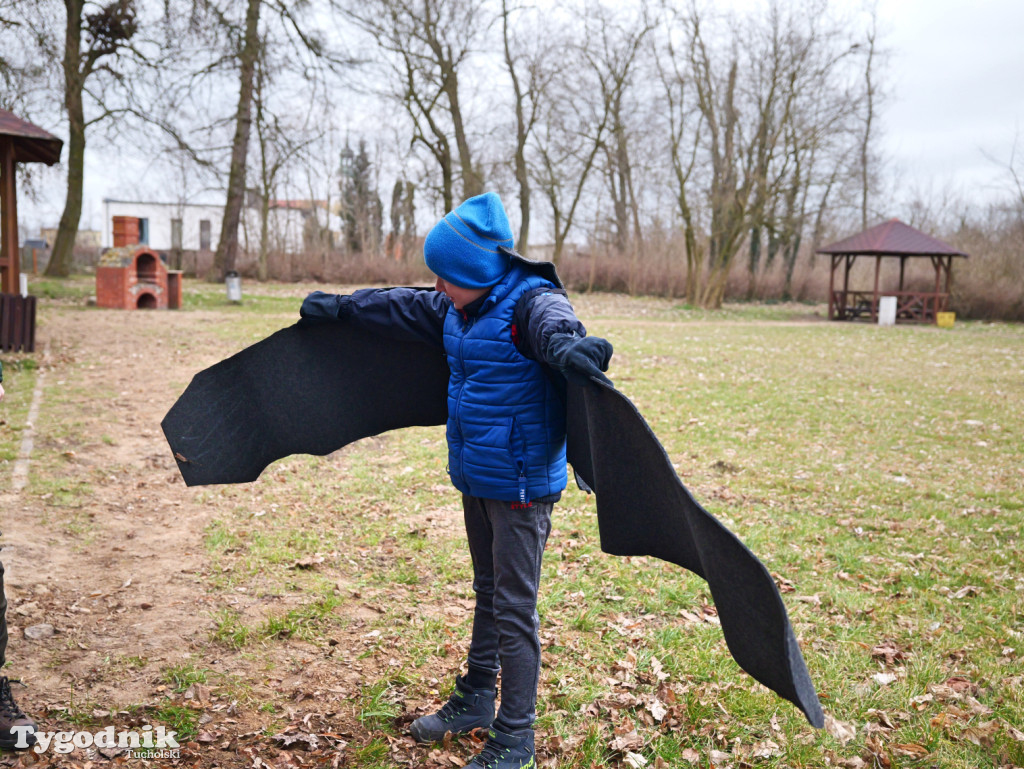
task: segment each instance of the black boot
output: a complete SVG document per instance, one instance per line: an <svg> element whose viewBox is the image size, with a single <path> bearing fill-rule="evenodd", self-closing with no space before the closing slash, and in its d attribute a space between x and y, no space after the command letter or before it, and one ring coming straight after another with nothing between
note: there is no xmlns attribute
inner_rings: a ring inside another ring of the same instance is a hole
<svg viewBox="0 0 1024 769"><path fill-rule="evenodd" d="M505 733L491 728L488 733L488 739L482 751L465 765L465 769L535 769L534 733L532 729L527 729L513 733Z"/></svg>
<svg viewBox="0 0 1024 769"><path fill-rule="evenodd" d="M7 749L25 749L35 744L36 740L35 736L36 726L35 722L21 711L13 699L9 681L7 677L0 677L0 748Z"/></svg>
<svg viewBox="0 0 1024 769"><path fill-rule="evenodd" d="M476 728L489 728L495 716L494 705L497 692L489 689L471 689L463 677L457 675L455 689L449 699L441 709L435 713L419 718L411 724L410 731L415 740L422 743L436 742L442 740L447 732L457 734L469 732Z"/></svg>

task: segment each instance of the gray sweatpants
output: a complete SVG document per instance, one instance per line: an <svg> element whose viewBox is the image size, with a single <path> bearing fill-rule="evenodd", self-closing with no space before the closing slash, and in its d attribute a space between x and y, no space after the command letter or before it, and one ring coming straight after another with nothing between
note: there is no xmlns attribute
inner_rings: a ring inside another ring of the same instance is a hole
<svg viewBox="0 0 1024 769"><path fill-rule="evenodd" d="M533 727L540 669L539 618L537 612L537 598L543 552L551 527L552 503L536 502L524 504L484 499L463 495L464 518L474 570L473 588L477 595L468 665L495 674L501 670L501 706L494 725L502 732Z"/></svg>

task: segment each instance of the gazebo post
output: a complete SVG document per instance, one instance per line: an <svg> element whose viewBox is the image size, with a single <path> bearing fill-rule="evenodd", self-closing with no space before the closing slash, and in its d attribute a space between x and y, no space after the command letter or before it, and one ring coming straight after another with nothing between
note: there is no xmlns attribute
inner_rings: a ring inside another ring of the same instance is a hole
<svg viewBox="0 0 1024 769"><path fill-rule="evenodd" d="M834 319L835 304L834 301L834 292L835 272L839 257L833 254L834 255L830 255L830 272L829 281L828 304L828 317L830 321Z"/></svg>
<svg viewBox="0 0 1024 769"><path fill-rule="evenodd" d="M953 256L948 256L945 261L946 263L945 267L946 271L945 290L945 295L942 310L946 312L947 306L946 302L947 302L950 294L951 284L951 272Z"/></svg>
<svg viewBox="0 0 1024 769"><path fill-rule="evenodd" d="M0 289L5 293L17 293L20 270L18 248L18 234L16 200L16 180L14 156L14 142L3 136L0 140L0 208L2 212L0 216Z"/></svg>
<svg viewBox="0 0 1024 769"><path fill-rule="evenodd" d="M935 283L933 301L932 321L937 323L937 314L939 311L939 301L942 261L942 257L932 257L932 261L935 268Z"/></svg>
<svg viewBox="0 0 1024 769"><path fill-rule="evenodd" d="M845 319L849 300L848 294L849 290L849 277L854 257L848 254L844 256L845 262L844 282L843 291L843 304L840 315L840 319Z"/></svg>
<svg viewBox="0 0 1024 769"><path fill-rule="evenodd" d="M899 288L899 292L903 293L904 287L904 278L906 261L907 257L905 256L900 256L900 269Z"/></svg>
<svg viewBox="0 0 1024 769"><path fill-rule="evenodd" d="M876 265L875 272L873 293L872 312L871 316L872 322L877 322L879 295L879 283L880 273L881 255L876 255Z"/></svg>

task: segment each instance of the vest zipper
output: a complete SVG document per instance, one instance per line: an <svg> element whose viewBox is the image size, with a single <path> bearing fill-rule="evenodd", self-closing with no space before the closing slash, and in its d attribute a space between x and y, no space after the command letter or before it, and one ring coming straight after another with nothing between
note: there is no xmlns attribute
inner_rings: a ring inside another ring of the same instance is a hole
<svg viewBox="0 0 1024 769"><path fill-rule="evenodd" d="M456 422L462 446L460 453L460 477L463 484L466 484L465 475L465 465L466 441L464 432L461 421L461 402L468 379L468 373L466 369L466 364L463 352L464 342L469 332L473 325L473 319L467 318L466 326L460 339L459 352L459 359L462 365L463 372L463 382L456 403Z"/></svg>
<svg viewBox="0 0 1024 769"><path fill-rule="evenodd" d="M511 420L509 439L509 448L517 467L519 473L518 484L518 501L524 505L529 502L527 487L526 464L526 451L525 442L520 434L520 440L516 441L516 435L519 431L517 418L514 415Z"/></svg>

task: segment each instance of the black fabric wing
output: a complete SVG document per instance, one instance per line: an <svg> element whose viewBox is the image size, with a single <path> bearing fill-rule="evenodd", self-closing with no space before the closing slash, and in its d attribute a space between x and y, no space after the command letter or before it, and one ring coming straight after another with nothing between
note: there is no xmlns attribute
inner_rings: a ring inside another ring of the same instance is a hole
<svg viewBox="0 0 1024 769"><path fill-rule="evenodd" d="M255 481L273 461L297 453L326 455L356 440L401 427L444 424L447 418L447 386L449 371L443 352L426 344L385 339L342 323L328 322L306 328L288 327L197 374L161 424L187 486Z"/></svg>
<svg viewBox="0 0 1024 769"><path fill-rule="evenodd" d="M570 382L568 390L568 458L574 470L595 493L602 551L618 556L651 556L677 564L707 580L728 646L736 662L753 677L799 707L813 726L823 727L824 715L776 585L767 569L733 533L695 501L677 475L666 452L631 400L607 385L580 386Z"/></svg>
<svg viewBox="0 0 1024 769"><path fill-rule="evenodd" d="M448 368L443 353L423 343L391 341L342 323L326 323L320 326L287 328L196 375L161 424L188 486L254 481L269 463L294 453L324 455L358 439L406 426L443 424L446 420ZM707 579L729 649L740 666L755 678L798 706L813 726L823 726L823 714L776 585L763 565L732 533L694 501L677 476L661 444L631 402L619 392L607 386L580 387L570 383L567 398L568 458L579 477L595 491L602 550L613 555L647 555L670 561Z"/></svg>

